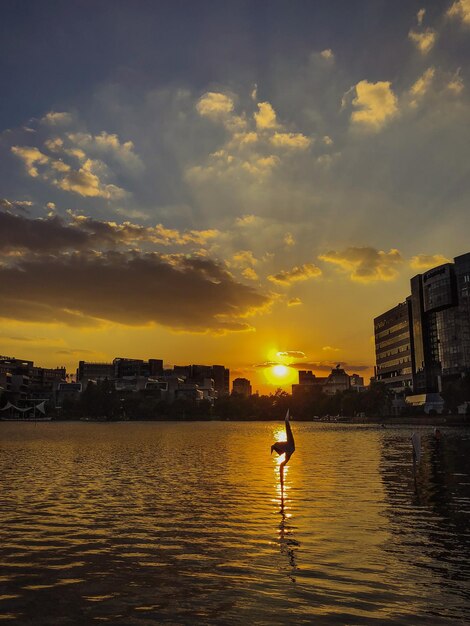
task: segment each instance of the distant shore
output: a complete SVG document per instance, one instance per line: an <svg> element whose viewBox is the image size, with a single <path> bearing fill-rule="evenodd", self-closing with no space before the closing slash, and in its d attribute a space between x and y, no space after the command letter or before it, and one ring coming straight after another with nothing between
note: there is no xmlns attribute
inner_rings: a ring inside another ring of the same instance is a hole
<svg viewBox="0 0 470 626"><path fill-rule="evenodd" d="M365 417L335 417L315 419L295 419L295 414L292 419L296 422L339 425L373 425L394 426L398 425L403 426L447 426L470 427L470 415L457 415L407 416ZM127 420L108 420L105 418L81 418L75 419L57 418L53 418L53 422L73 422L96 423L153 422L164 422L168 421L179 422L211 421L232 422L241 422L262 421L266 422L279 420L257 416L243 419L231 418L221 418L213 416L206 419L200 419L176 418L170 419L166 418ZM7 421L22 422L23 420L4 420ZM29 422L35 420L24 420Z"/></svg>
<svg viewBox="0 0 470 626"><path fill-rule="evenodd" d="M466 415L448 415L446 416L437 415L433 416L414 416L410 417L404 416L376 418L352 418L350 422L346 423L361 424L408 425L414 425L449 426L466 426L470 427L470 416Z"/></svg>

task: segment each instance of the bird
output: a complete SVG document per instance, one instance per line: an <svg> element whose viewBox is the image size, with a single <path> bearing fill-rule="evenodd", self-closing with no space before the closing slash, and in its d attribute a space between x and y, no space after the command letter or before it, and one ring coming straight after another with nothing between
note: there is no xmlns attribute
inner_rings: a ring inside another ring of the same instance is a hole
<svg viewBox="0 0 470 626"><path fill-rule="evenodd" d="M271 445L271 452L276 451L278 455L286 454L284 458L280 465L280 469L281 485L283 485L283 473L284 467L287 463L295 450L295 443L289 420L289 410L288 408L285 418L285 424L287 441L278 441Z"/></svg>

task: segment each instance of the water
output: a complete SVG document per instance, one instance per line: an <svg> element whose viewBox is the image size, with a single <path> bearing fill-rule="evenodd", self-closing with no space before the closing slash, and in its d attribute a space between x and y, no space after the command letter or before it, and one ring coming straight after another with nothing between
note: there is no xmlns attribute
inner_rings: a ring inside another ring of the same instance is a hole
<svg viewBox="0 0 470 626"><path fill-rule="evenodd" d="M410 442L411 429L293 423L297 449L286 469L283 501L281 497L277 460L269 455L270 445L283 428L283 423L166 423L0 423L0 619L21 624L217 624L338 624L343 626L403 624L432 626L464 624L470 612L469 576L470 570L470 431L446 429L440 445L434 443L431 427L421 429L424 455L414 478Z"/></svg>

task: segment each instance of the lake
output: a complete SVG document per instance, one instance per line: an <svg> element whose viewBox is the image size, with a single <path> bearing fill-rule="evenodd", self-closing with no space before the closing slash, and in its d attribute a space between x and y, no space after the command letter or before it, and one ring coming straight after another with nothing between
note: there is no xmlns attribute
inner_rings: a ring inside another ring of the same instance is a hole
<svg viewBox="0 0 470 626"><path fill-rule="evenodd" d="M300 423L292 422L297 450L286 467L284 491L281 495L278 459L269 448L283 430L283 422L266 422L0 423L0 620L20 624L204 624L427 625L433 626L465 624L470 612L470 430L442 428L443 439L436 443L432 427L415 427L422 437L422 459L414 475L410 439L412 428Z"/></svg>

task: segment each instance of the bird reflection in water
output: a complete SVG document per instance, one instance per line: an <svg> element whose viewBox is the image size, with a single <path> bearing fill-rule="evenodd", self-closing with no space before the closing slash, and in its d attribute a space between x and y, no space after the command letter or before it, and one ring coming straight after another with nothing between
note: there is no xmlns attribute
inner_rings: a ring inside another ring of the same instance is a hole
<svg viewBox="0 0 470 626"><path fill-rule="evenodd" d="M292 537L293 527L289 522L290 514L286 512L286 491L284 483L284 469L287 473L286 465L295 450L295 444L293 435L289 421L289 409L286 414L285 420L286 440L275 442L271 447L271 452L276 451L280 458L284 454L284 458L279 464L280 484L278 488L280 492L280 510L281 520L279 526L279 538L280 552L287 556L290 569L288 575L292 582L295 582L295 578L294 573L297 568L296 557L296 549L300 546L299 542Z"/></svg>

